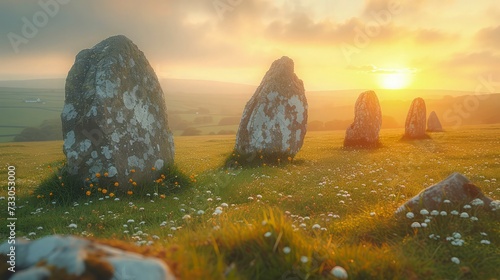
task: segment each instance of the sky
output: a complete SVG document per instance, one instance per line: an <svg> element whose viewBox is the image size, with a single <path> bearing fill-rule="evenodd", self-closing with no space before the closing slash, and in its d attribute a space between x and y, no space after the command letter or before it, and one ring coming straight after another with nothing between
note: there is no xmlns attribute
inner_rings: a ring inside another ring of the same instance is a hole
<svg viewBox="0 0 500 280"><path fill-rule="evenodd" d="M209 80L258 85L273 61L285 55L293 59L297 76L304 81L306 90L315 90L399 88L418 89L441 89L488 92L493 89L500 93L500 2L493 0L472 1L468 0L276 0L140 0L1 0L0 5L0 80L65 78L78 52L91 47L110 36L121 34L131 39L144 53L160 78Z"/></svg>

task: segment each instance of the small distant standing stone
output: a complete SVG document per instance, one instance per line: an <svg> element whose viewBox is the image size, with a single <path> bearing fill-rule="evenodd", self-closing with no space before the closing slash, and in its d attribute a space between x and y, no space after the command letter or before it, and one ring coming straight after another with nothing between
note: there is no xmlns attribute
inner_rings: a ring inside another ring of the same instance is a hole
<svg viewBox="0 0 500 280"><path fill-rule="evenodd" d="M250 161L258 154L267 157L294 157L302 146L306 132L307 116L307 102L303 83L294 72L294 61L285 56L273 62L253 96L247 103L242 116L236 138L235 151Z"/></svg>
<svg viewBox="0 0 500 280"><path fill-rule="evenodd" d="M427 131L432 132L442 132L443 130L441 123L435 111L432 111L429 116L428 118L427 125Z"/></svg>
<svg viewBox="0 0 500 280"><path fill-rule="evenodd" d="M76 175L80 180L90 179L96 181L96 173L107 174L107 180L118 182L121 187L127 188L132 169L138 171L134 175L134 181L152 181L155 177L154 169L158 170L167 165L173 163L174 155L174 146L173 137L168 125L164 95L156 75L142 51L128 38L120 35L108 38L92 48L81 51L76 57L76 61L67 76L65 94L65 105L61 115L64 141L63 150L67 159L67 168L70 174Z"/></svg>
<svg viewBox="0 0 500 280"><path fill-rule="evenodd" d="M429 138L426 132L426 108L425 101L421 98L417 98L413 100L413 101L408 112L405 124L405 132L404 139L420 139Z"/></svg>
<svg viewBox="0 0 500 280"><path fill-rule="evenodd" d="M354 122L347 128L344 143L344 147L352 147L371 148L379 146L379 132L381 128L382 120L382 115L381 110L377 96L374 91L367 91L362 93L361 93L356 102L355 107L355 113Z"/></svg>

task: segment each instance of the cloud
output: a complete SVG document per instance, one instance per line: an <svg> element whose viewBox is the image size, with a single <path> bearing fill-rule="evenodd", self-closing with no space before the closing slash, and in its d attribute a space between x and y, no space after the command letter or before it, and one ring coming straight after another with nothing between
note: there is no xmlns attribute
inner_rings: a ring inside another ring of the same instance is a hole
<svg viewBox="0 0 500 280"><path fill-rule="evenodd" d="M480 30L476 33L475 38L478 42L481 45L488 48L495 49L499 49L500 47L500 24L499 26L493 27L487 27Z"/></svg>
<svg viewBox="0 0 500 280"><path fill-rule="evenodd" d="M413 74L419 71L415 68L381 68L374 65L370 65L356 66L350 65L346 67L347 70L376 74Z"/></svg>
<svg viewBox="0 0 500 280"><path fill-rule="evenodd" d="M220 19L211 1L197 0L184 1L168 0L122 1L106 1L90 0L88 1L72 1L64 5L59 5L57 13L49 17L47 24L37 29L36 35L17 46L19 53L15 53L7 34L14 33L22 37L23 18L32 21L34 15L44 11L37 1L27 1L22 5L18 5L17 1L1 1L0 6L0 59L8 61L14 65L21 61L33 60L37 57L59 56L68 59L68 70L79 50L90 48L105 38L119 34L125 35L137 44L153 65L162 64L162 68L182 63L184 66L195 65L199 67L217 67L225 64L242 66L254 64L256 59L248 54L246 49L241 47L240 43L224 33L231 33L219 27L225 22ZM234 11L225 13L226 24L236 18L238 14L250 15L260 12L258 3L253 1L243 1L240 7L236 7ZM254 9L245 10L244 7L252 7L253 2Z"/></svg>
<svg viewBox="0 0 500 280"><path fill-rule="evenodd" d="M436 65L447 77L451 77L455 80L466 79L476 80L480 76L498 75L498 65L500 65L500 55L489 51L483 51L479 52L456 53L447 59Z"/></svg>
<svg viewBox="0 0 500 280"><path fill-rule="evenodd" d="M428 44L443 43L447 43L454 40L459 40L460 36L457 34L452 34L448 33L435 29L419 29L414 31L414 37L415 43L420 44Z"/></svg>

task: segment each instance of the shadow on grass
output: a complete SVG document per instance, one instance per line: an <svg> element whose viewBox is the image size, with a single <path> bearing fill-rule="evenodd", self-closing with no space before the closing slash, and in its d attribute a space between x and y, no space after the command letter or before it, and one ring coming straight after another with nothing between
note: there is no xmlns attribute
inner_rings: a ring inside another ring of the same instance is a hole
<svg viewBox="0 0 500 280"><path fill-rule="evenodd" d="M234 151L227 156L222 167L224 169L251 168L257 168L265 166L282 167L290 164L299 165L305 163L305 159L300 159L296 160L293 155L286 153L279 152L273 153L268 153L258 152L247 154L241 154Z"/></svg>
<svg viewBox="0 0 500 280"><path fill-rule="evenodd" d="M158 178L152 178L151 182L143 182L138 185L134 184L129 187L124 188L116 186L110 178L96 177L97 181L83 180L78 176L70 174L63 162L53 174L41 182L39 186L34 190L33 195L34 200L66 206L76 202L81 201L87 198L116 198L143 199L150 200L152 194L161 198L182 192L189 188L195 180L193 176L188 176L178 169L176 165L166 166L158 171Z"/></svg>

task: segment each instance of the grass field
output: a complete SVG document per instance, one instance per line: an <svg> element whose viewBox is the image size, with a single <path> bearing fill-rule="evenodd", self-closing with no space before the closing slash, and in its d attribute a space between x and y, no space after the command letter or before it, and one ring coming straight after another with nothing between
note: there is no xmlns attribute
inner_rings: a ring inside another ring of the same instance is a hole
<svg viewBox="0 0 500 280"><path fill-rule="evenodd" d="M39 89L17 88L0 88L0 142L8 142L13 140L14 136L20 133L25 127L37 127L45 120L59 119L64 101L64 89ZM25 100L32 100L37 98L41 99L41 103L26 103Z"/></svg>
<svg viewBox="0 0 500 280"><path fill-rule="evenodd" d="M6 197L7 165L15 165L17 172L17 236L33 239L50 234L71 234L97 238L106 243L162 258L168 263L176 275L184 279L336 279L330 272L334 266L344 267L351 279L496 279L500 274L500 213L488 213L475 205L470 208L452 204L445 210L447 215L429 216L416 213L413 219L393 217L397 207L426 187L438 182L454 172L461 172L493 199L500 199L500 125L469 127L432 135L432 140L401 142L402 130L381 130L382 148L375 150L349 151L341 149L344 131L308 133L303 147L291 164L232 170L224 169L224 162L234 146L234 136L176 137L176 164L186 175L195 175L196 183L164 199L152 193L146 197L126 196L118 200L108 197L82 199L67 207L36 199L29 194L45 178L49 177L63 159L62 142L0 144L0 154L3 164L0 174L0 197ZM415 221L422 222L426 219L428 227L415 229L410 226ZM468 213L473 219L453 215L453 210ZM6 229L3 225L0 229L0 240L6 240ZM463 240L463 245L453 245L453 238ZM7 209L6 200L0 200L0 209ZM459 258L460 264L452 262L451 257ZM71 223L77 224L77 228L68 228ZM5 215L0 215L3 224Z"/></svg>

